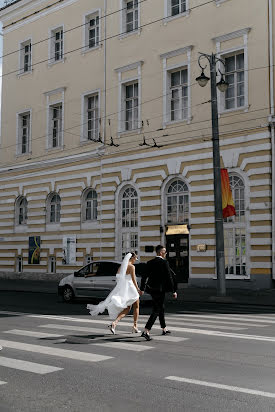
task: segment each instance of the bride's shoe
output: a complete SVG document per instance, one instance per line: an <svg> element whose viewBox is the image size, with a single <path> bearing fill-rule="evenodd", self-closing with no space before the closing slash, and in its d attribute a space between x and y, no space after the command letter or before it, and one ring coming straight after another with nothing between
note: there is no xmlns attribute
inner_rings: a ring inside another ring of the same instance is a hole
<svg viewBox="0 0 275 412"><path fill-rule="evenodd" d="M112 334L116 334L115 329L115 327L113 323L109 325L108 326L108 327L110 330Z"/></svg>
<svg viewBox="0 0 275 412"><path fill-rule="evenodd" d="M141 332L137 327L133 326L132 329L132 333L140 333Z"/></svg>

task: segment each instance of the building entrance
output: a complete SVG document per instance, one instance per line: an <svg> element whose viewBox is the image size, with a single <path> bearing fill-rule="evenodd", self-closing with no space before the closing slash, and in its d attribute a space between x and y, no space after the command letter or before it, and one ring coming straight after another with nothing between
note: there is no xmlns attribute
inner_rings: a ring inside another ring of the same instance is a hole
<svg viewBox="0 0 275 412"><path fill-rule="evenodd" d="M166 235L166 239L167 259L170 266L176 274L178 283L187 283L189 276L189 232L186 225L182 225L174 228L178 229L173 230L171 226L167 228ZM186 232L184 233L172 233L178 231ZM180 231L180 226L183 228Z"/></svg>

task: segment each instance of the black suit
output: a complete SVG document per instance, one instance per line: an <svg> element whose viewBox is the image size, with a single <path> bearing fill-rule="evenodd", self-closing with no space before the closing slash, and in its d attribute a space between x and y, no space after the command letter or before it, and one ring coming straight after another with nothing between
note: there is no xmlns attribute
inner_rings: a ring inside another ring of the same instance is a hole
<svg viewBox="0 0 275 412"><path fill-rule="evenodd" d="M164 312L164 308L165 292L176 292L177 286L174 272L172 272L169 266L168 262L161 257L158 256L148 262L147 263L147 268L146 275L142 278L140 287L141 291L145 291L152 295L153 305L152 312L148 321L145 327L146 329L150 330L155 322L156 318L159 317L160 325L163 330L166 326Z"/></svg>

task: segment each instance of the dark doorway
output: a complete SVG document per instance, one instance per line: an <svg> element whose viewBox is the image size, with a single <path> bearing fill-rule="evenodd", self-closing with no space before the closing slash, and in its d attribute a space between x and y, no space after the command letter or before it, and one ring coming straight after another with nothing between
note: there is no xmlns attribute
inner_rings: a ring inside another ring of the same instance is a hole
<svg viewBox="0 0 275 412"><path fill-rule="evenodd" d="M174 235L166 235L166 239L167 259L171 267L176 274L178 283L187 283L189 276L189 234L176 234Z"/></svg>

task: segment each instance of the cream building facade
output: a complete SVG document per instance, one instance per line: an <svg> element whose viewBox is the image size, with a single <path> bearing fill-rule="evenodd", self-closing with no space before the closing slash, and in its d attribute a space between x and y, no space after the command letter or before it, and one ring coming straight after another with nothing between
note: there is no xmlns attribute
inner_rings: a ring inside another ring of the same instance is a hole
<svg viewBox="0 0 275 412"><path fill-rule="evenodd" d="M0 191L0 276L14 277L57 278L73 271L93 259L120 260L127 250L137 250L143 262L153 257L152 246L163 242L167 247L169 260L177 272L179 281L203 286L215 284L215 236L210 91L209 87L200 88L194 79L201 73L197 63L199 52L214 53L225 60L225 74L230 86L226 93L218 95L220 134L221 166L228 169L237 215L224 221L227 285L239 287L272 287L274 276L274 85L274 12L271 0L218 0L210 2L199 0L18 0L0 10L4 38L3 67ZM40 243L39 260L29 258L29 248Z"/></svg>

